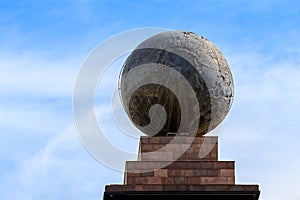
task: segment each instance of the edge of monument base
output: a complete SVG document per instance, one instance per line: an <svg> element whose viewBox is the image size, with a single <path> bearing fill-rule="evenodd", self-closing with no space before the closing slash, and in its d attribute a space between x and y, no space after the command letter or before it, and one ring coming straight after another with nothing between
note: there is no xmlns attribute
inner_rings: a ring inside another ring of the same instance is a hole
<svg viewBox="0 0 300 200"><path fill-rule="evenodd" d="M259 196L259 191L246 192L222 191L200 191L196 192L186 191L130 191L132 192L126 191L128 192L104 192L104 200L153 200L154 197L157 200L168 200L166 199L179 200L185 199L194 200L208 200L206 199L215 200L229 200L227 199L234 200L258 200Z"/></svg>
<svg viewBox="0 0 300 200"><path fill-rule="evenodd" d="M155 198L155 200L164 200L168 199L177 200L187 199L192 200L204 200L208 199L213 200L258 200L260 193L257 185L218 185L194 186L192 185L185 189L183 184L182 186L182 190L172 190L171 187L169 191L163 190L138 190L131 189L131 185L123 186L125 185L108 185L105 189L103 200L149 200ZM176 187L180 189L181 185L178 185ZM152 185L147 185L151 189ZM153 185L153 189L154 189L155 185Z"/></svg>

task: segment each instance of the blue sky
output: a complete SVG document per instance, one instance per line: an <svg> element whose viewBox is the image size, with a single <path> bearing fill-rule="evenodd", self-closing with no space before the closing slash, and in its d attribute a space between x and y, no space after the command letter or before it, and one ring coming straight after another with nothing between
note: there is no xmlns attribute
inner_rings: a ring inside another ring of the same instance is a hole
<svg viewBox="0 0 300 200"><path fill-rule="evenodd" d="M106 1L81 0L41 1L0 1L0 8L0 137L0 167L0 199L101 199L105 184L122 182L123 174L105 167L91 157L81 144L76 132L72 111L72 97L74 84L81 65L89 53L100 43L110 36L129 29L144 27L160 27L172 29L192 31L204 36L216 44L225 55L231 67L235 82L235 99L219 140L221 160L236 160L237 183L259 183L262 191L260 200L275 200L284 199L295 200L300 198L296 192L300 185L298 181L300 177L299 139L300 85L300 27L300 7L297 1L263 0L246 1L240 0L224 1L220 0L202 1ZM110 110L104 106L99 112L100 118Z"/></svg>

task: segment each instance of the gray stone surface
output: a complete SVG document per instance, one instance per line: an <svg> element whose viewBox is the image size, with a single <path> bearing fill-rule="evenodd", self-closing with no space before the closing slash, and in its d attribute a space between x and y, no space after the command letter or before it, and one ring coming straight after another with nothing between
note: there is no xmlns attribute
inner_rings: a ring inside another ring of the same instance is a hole
<svg viewBox="0 0 300 200"><path fill-rule="evenodd" d="M172 31L158 34L144 41L133 51L124 64L120 79L121 95L125 110L132 122L143 132L147 135L163 136L170 132L195 132L198 136L203 135L217 127L225 117L229 111L233 98L233 79L227 61L215 45L206 39L191 32ZM163 106L167 114L163 115L163 110L159 110L149 115L152 106L158 104ZM154 130L148 127L151 121L155 121L155 124L160 124L153 128L158 130ZM183 119L187 119L189 122L179 129ZM130 74L132 72L136 73L134 75ZM190 86L185 86L187 82Z"/></svg>

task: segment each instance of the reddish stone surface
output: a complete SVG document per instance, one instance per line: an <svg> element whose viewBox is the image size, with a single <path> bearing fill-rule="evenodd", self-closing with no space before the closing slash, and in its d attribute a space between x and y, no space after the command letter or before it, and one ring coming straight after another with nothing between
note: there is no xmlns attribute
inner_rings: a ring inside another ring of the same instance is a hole
<svg viewBox="0 0 300 200"><path fill-rule="evenodd" d="M138 160L141 161L162 161L185 160L199 160L218 161L218 144L217 137L181 137L154 137L150 138L146 137L142 137L140 141L139 153ZM152 153L156 151L158 153Z"/></svg>
<svg viewBox="0 0 300 200"><path fill-rule="evenodd" d="M126 161L126 171L124 175L124 185L108 185L105 189L106 192L139 191L259 191L257 185L235 185L235 165L234 161L218 161L218 156L217 137L194 137L196 138L182 136L175 139L172 137L141 137L140 142L138 161ZM199 157L199 150L207 147L205 146L209 146L210 150L205 157ZM178 152L186 148L188 149L175 161L171 160L178 156ZM154 151L160 151L156 154L144 154ZM188 142L190 145L186 146ZM168 143L173 142L173 144Z"/></svg>

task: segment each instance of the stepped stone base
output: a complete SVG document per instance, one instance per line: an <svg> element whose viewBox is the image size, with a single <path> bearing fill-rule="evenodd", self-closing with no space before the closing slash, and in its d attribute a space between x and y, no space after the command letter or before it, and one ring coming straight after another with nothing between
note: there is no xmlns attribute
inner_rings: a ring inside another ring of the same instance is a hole
<svg viewBox="0 0 300 200"><path fill-rule="evenodd" d="M104 200L124 199L148 199L152 198L161 199L188 199L195 199L218 200L228 199L235 200L258 200L259 196L259 189L258 185L235 185L235 170L234 161L218 161L218 146L217 137L206 137L208 136L196 137L181 136L179 137L141 137L140 142L138 161L127 161L124 176L124 185L108 185L105 187Z"/></svg>

